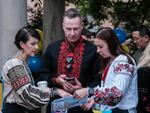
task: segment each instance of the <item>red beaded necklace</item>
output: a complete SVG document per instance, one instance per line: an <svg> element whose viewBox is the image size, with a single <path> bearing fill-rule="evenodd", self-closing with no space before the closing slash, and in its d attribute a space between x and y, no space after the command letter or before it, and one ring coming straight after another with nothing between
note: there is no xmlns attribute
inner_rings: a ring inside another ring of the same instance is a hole
<svg viewBox="0 0 150 113"><path fill-rule="evenodd" d="M61 43L59 56L58 59L57 64L58 62L57 75L58 76L62 74L66 74L69 77L74 77L79 78L80 72L82 61L83 53L85 45L83 42L84 42L82 38L83 37L81 37L78 42L75 43L73 48L71 48L71 46L65 39L65 41Z"/></svg>

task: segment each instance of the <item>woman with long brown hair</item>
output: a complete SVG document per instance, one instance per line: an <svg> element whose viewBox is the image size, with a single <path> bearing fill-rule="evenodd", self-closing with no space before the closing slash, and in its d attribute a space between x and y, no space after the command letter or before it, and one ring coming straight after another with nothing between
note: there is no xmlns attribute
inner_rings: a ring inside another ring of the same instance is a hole
<svg viewBox="0 0 150 113"><path fill-rule="evenodd" d="M127 54L122 48L120 43L116 35L112 29L110 28L102 28L104 29L100 30L96 37L94 41L94 43L97 47L97 51L102 58L103 64L103 72L101 80L101 86L98 86L94 88L84 88L79 90L74 93L74 96L79 99L82 98L87 95L93 95L92 97L87 104L82 107L86 110L92 107L95 102L96 109L103 111L112 110L112 113L136 113L136 108L138 100L137 87L137 73L136 66L135 62L132 57Z"/></svg>

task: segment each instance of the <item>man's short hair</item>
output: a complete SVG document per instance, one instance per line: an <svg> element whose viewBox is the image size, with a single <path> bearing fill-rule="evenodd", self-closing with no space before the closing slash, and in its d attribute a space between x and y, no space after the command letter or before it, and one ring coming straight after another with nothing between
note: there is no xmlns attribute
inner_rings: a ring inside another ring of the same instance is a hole
<svg viewBox="0 0 150 113"><path fill-rule="evenodd" d="M147 35L150 39L150 32L149 28L142 24L140 24L136 25L134 28L133 26L133 31L131 32L135 31L139 31L140 35L140 36L144 36Z"/></svg>
<svg viewBox="0 0 150 113"><path fill-rule="evenodd" d="M76 9L74 8L70 8L66 10L63 17L67 17L71 19L74 18L78 17L81 18L80 12Z"/></svg>

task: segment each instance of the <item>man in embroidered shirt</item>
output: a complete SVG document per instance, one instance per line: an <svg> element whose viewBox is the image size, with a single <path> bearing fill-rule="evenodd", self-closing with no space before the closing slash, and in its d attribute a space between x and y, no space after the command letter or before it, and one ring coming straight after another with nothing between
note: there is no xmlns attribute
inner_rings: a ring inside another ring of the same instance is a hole
<svg viewBox="0 0 150 113"><path fill-rule="evenodd" d="M66 10L64 14L63 25L63 27L65 35L65 39L60 40L53 43L49 45L46 51L44 56L45 64L44 70L40 72L41 78L40 76L40 80L47 80L49 86L51 87L55 86L63 89L68 92L72 94L78 89L80 89L83 87L93 87L99 84L100 82L100 75L98 75L98 73L100 69L100 62L99 57L96 51L96 46L95 46L89 42L83 39L81 35L81 32L83 28L83 23L81 19L81 17L77 9L69 8L71 9ZM84 113L84 112L80 107L76 107L68 110L69 113ZM47 110L47 113L50 113L50 105ZM87 113L92 113L92 110L88 111L85 112Z"/></svg>

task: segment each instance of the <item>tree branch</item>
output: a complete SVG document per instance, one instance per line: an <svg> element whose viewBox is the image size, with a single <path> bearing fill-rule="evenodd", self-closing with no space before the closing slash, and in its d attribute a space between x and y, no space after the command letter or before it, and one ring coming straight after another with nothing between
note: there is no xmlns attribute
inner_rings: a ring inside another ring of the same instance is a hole
<svg viewBox="0 0 150 113"><path fill-rule="evenodd" d="M125 9L122 13L120 17L120 18L115 26L115 28L117 28L119 24L123 19L124 18L127 11L129 5L131 1L132 0L128 0L128 1L126 5Z"/></svg>

